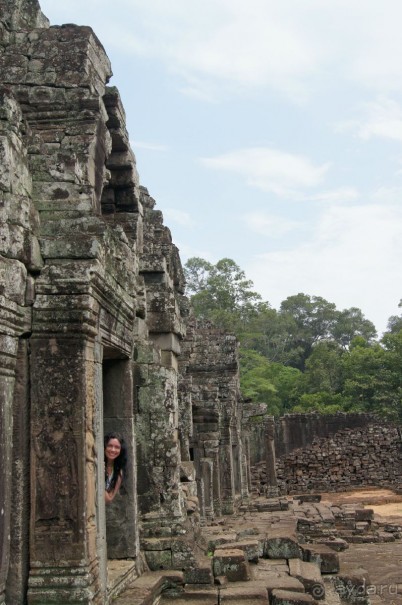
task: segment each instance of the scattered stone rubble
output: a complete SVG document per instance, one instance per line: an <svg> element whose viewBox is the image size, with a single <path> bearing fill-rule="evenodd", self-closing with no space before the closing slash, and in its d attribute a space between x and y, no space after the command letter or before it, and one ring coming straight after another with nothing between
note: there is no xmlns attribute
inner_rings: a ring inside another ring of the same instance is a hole
<svg viewBox="0 0 402 605"><path fill-rule="evenodd" d="M375 544L393 542L402 551L402 516L391 521L375 515L371 509L349 504L338 506L328 503L321 503L319 495L301 495L291 499L253 498L248 507L231 516L215 520L203 529L208 556L199 567L176 577L176 586L171 585L163 594L162 604L170 605L203 603L207 604L228 603L235 605L247 605L253 603L263 603L267 605L308 604L313 605L346 602L368 604L371 585L368 571L358 566L346 567L342 562L343 553L355 543ZM147 602L141 599L129 601L126 592L115 601L116 605L143 605ZM130 588L130 594L135 595L136 587L140 585L135 581ZM141 580L141 586L146 582L147 573ZM154 582L154 576L150 575L148 582ZM399 593L402 599L402 584Z"/></svg>
<svg viewBox="0 0 402 605"><path fill-rule="evenodd" d="M378 486L396 488L400 486L402 478L402 459L401 440L397 427L392 425L371 424L364 428L345 428L327 438L315 439L307 447L295 449L286 455L277 458L276 470L278 487L281 493L290 494L302 492L321 491L335 492L348 490L358 486ZM263 493L267 482L266 462L260 462L252 467L252 486L255 493Z"/></svg>

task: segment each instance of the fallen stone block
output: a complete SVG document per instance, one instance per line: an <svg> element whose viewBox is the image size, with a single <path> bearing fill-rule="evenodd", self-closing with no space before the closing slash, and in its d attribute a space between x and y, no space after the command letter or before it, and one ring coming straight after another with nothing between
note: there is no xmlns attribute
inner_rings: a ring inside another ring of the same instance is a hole
<svg viewBox="0 0 402 605"><path fill-rule="evenodd" d="M208 536L208 552L214 552L216 548L222 545L236 542L236 533L221 533L217 534Z"/></svg>
<svg viewBox="0 0 402 605"><path fill-rule="evenodd" d="M295 538L288 536L276 536L274 537L269 537L265 540L264 549L264 556L273 559L287 559L298 558L302 559L302 551L298 543Z"/></svg>
<svg viewBox="0 0 402 605"><path fill-rule="evenodd" d="M225 575L230 582L242 581L246 581L250 580L250 571L248 563L245 559L245 555L243 551L238 549L228 549L226 550L216 549L213 559L213 570L214 576L220 576Z"/></svg>
<svg viewBox="0 0 402 605"><path fill-rule="evenodd" d="M262 543L257 540L242 540L236 542L232 544L225 544L218 547L223 550L230 549L240 549L245 553L245 557L247 561L257 563L259 558L263 556L264 546L263 541Z"/></svg>
<svg viewBox="0 0 402 605"><path fill-rule="evenodd" d="M303 593L283 590L278 589L271 592L270 605L316 605L316 602L311 595Z"/></svg>
<svg viewBox="0 0 402 605"><path fill-rule="evenodd" d="M320 570L316 563L306 562L299 559L290 559L288 562L290 575L298 579L303 585L307 593L311 595L316 600L321 600L325 598L325 589Z"/></svg>
<svg viewBox="0 0 402 605"><path fill-rule="evenodd" d="M213 576L212 572L211 565L206 565L184 570L184 580L186 584L213 584Z"/></svg>
<svg viewBox="0 0 402 605"><path fill-rule="evenodd" d="M372 521L374 518L374 513L373 509L369 509L363 508L365 509L356 509L355 514L355 518L357 522L366 521Z"/></svg>
<svg viewBox="0 0 402 605"><path fill-rule="evenodd" d="M302 504L303 503L317 503L321 502L321 495L319 494L300 494L302 495L297 495L293 496L293 499L298 501Z"/></svg>
<svg viewBox="0 0 402 605"><path fill-rule="evenodd" d="M275 574L275 576L272 575L265 580L265 584L270 600L273 590L282 590L286 591L295 592L305 593L305 589L302 583L296 578L288 575L280 574Z"/></svg>
<svg viewBox="0 0 402 605"><path fill-rule="evenodd" d="M377 532L377 533L379 540L379 542L383 543L390 542L395 542L396 538L392 533L389 533L385 531L384 531Z"/></svg>
<svg viewBox="0 0 402 605"><path fill-rule="evenodd" d="M334 587L339 596L342 601L346 601L358 605L368 605L370 601L368 596L367 589L370 585L370 581L366 570L359 569L346 574L338 575L333 578Z"/></svg>
<svg viewBox="0 0 402 605"><path fill-rule="evenodd" d="M307 562L311 562L318 565L322 574L329 574L338 573L339 569L339 557L338 553L327 546L323 544L307 544L301 546L303 553L303 560Z"/></svg>
<svg viewBox="0 0 402 605"><path fill-rule="evenodd" d="M337 537L329 537L328 539L320 540L316 543L325 545L337 552L341 552L348 549L349 545L347 541L341 538Z"/></svg>
<svg viewBox="0 0 402 605"><path fill-rule="evenodd" d="M222 589L221 596L224 603L228 602L245 604L243 603L262 603L268 605L268 595L265 586L251 584L249 585L228 585L226 588Z"/></svg>
<svg viewBox="0 0 402 605"><path fill-rule="evenodd" d="M146 551L144 552L147 565L151 571L155 571L163 569L172 569L172 550L164 550L160 551L156 550L151 551Z"/></svg>

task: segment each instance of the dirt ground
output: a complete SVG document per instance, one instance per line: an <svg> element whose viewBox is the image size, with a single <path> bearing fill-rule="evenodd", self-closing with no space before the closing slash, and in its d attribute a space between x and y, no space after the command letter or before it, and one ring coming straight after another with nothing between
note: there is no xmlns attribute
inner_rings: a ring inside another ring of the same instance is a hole
<svg viewBox="0 0 402 605"><path fill-rule="evenodd" d="M337 493L322 493L322 502L331 502L336 504L359 503L366 507L372 508L374 512L382 516L398 516L402 517L402 494L396 494L392 491L388 489L370 488L372 489L360 489L347 492Z"/></svg>

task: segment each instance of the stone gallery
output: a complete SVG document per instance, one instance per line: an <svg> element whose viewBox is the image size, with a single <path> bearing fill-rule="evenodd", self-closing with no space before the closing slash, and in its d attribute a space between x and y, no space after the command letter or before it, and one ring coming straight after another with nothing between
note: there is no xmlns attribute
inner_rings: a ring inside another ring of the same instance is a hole
<svg viewBox="0 0 402 605"><path fill-rule="evenodd" d="M9 605L77 604L104 605L113 601L112 561L124 561L125 585L146 570L182 570L190 584L192 570L211 580L210 571L199 565L199 556L205 555L201 526L222 515L229 515L248 499L252 485L251 460L253 422L263 414L261 407L241 402L236 340L210 324L198 322L190 313L179 254L147 188L140 186L118 89L107 86L112 71L104 49L91 28L72 25L50 27L36 0L0 0L0 548L0 602ZM112 431L122 434L127 445L129 463L123 486L112 504L105 506L104 434ZM272 418L264 418L260 460L266 458L265 495L279 496L275 467L275 425ZM225 554L213 561L220 578L228 560ZM154 602L131 598L130 604Z"/></svg>

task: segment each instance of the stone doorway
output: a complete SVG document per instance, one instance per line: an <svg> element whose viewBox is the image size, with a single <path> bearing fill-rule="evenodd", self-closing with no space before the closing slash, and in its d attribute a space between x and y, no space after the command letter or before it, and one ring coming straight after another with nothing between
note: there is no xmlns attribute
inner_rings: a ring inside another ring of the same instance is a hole
<svg viewBox="0 0 402 605"><path fill-rule="evenodd" d="M103 449L103 435L112 432L117 432L124 438L127 448L128 457L127 472L122 486L114 501L106 506L104 520L106 540L105 555L107 562L107 585L109 597L115 593L118 586L122 583L136 575L139 550L139 543L137 521L138 516L137 507L136 482L136 455L133 406L133 374L132 361L113 349L104 348L102 368L103 400L103 424L102 447ZM104 467L102 462L102 481L104 481Z"/></svg>

